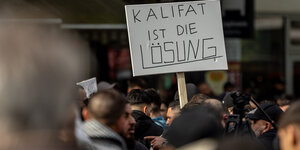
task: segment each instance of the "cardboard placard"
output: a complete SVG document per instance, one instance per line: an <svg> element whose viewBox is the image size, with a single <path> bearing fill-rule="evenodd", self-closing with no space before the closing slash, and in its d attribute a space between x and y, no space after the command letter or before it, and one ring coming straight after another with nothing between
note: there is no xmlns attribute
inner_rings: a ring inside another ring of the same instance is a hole
<svg viewBox="0 0 300 150"><path fill-rule="evenodd" d="M187 2L167 3L136 5L125 5L128 32L129 36L130 49L133 72L133 76L181 72L208 70L227 70L227 63L224 40L222 25L220 4L220 0L212 0L208 1L197 1Z"/></svg>
<svg viewBox="0 0 300 150"><path fill-rule="evenodd" d="M75 84L78 85L82 87L86 93L86 97L89 98L90 98L91 94L96 93L98 91L97 86L97 84L96 77L95 77L79 82Z"/></svg>

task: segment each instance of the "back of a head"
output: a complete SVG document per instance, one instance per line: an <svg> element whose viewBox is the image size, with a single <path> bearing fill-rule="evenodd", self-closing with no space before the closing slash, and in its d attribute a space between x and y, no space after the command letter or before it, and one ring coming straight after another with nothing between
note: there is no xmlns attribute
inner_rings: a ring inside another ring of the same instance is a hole
<svg viewBox="0 0 300 150"><path fill-rule="evenodd" d="M288 126L289 125L294 124L298 126L299 128L300 126L300 103L299 101L294 103L287 109L287 111L280 117L279 124L279 128L284 128Z"/></svg>
<svg viewBox="0 0 300 150"><path fill-rule="evenodd" d="M89 117L95 119L108 126L110 126L116 123L116 122L124 112L126 104L128 103L125 98L123 98L121 94L114 90L110 89L111 90L105 90L97 92L96 94L92 96L88 105L88 107Z"/></svg>
<svg viewBox="0 0 300 150"><path fill-rule="evenodd" d="M135 89L131 91L130 92L127 96L127 99L131 105L144 104L151 104L151 100L147 94L142 90L138 89Z"/></svg>
<svg viewBox="0 0 300 150"><path fill-rule="evenodd" d="M209 112L208 113L213 115L218 121L222 121L224 112L224 110L222 106L220 108L219 105L215 105L208 102L204 102L202 103L195 103L194 104L195 105L188 105L189 103L187 104L181 109L181 112L184 113L194 111L198 111L198 110L204 108L205 106L205 109L199 111L203 111ZM189 104L193 104L193 103L191 103Z"/></svg>
<svg viewBox="0 0 300 150"><path fill-rule="evenodd" d="M191 111L184 112L178 117L174 120L168 130L167 138L169 143L177 148L195 141L207 138L213 138L211 139L219 138L222 134L223 132L221 122L220 122L212 111L214 111L214 109L207 107L199 106L199 108L190 110Z"/></svg>
<svg viewBox="0 0 300 150"><path fill-rule="evenodd" d="M187 83L186 86L187 93L187 97L188 101L190 101L194 95L198 94L199 92L199 91L196 85L192 83ZM176 101L179 101L179 94L177 90L174 96L174 100Z"/></svg>
<svg viewBox="0 0 300 150"><path fill-rule="evenodd" d="M25 5L21 14L10 14L13 18L15 17L20 19L5 19L0 22L0 91L1 98L0 101L0 127L1 139L6 142L0 143L0 150L7 146L11 149L17 149L16 147L24 149L32 149L32 147L39 148L49 146L54 149L59 149L62 143L58 142L59 138L58 131L64 129L71 131L74 126L74 113L77 95L77 90L75 83L85 78L88 72L87 67L88 49L87 44L78 38L76 34L71 34L69 31L61 29L59 24L51 23L39 22L39 19L24 19L22 15L27 15ZM0 18L6 18L5 13L1 8ZM8 8L5 10L11 10L7 13L14 13L14 8Z"/></svg>
<svg viewBox="0 0 300 150"><path fill-rule="evenodd" d="M210 97L204 94L199 93L199 94L194 95L189 102L192 103L200 103L206 100L207 99L211 98Z"/></svg>
<svg viewBox="0 0 300 150"><path fill-rule="evenodd" d="M161 99L159 95L155 89L151 88L152 89L147 89L144 91L148 96L151 100L151 105L152 107L151 106L151 111L155 113L160 113L160 111Z"/></svg>
<svg viewBox="0 0 300 150"><path fill-rule="evenodd" d="M66 33L54 25L48 25L12 22L1 22L0 25L0 85L0 93L1 97L0 104L0 118L1 122L0 128L3 123L9 123L8 127L15 131L37 130L44 129L50 130L59 128L67 118L65 118L68 113L66 112L74 102L77 92L75 84L78 80L82 79L82 75L86 73L86 63L82 61L86 59L86 54L80 51L87 50L86 45L81 45L82 42L72 34Z"/></svg>
<svg viewBox="0 0 300 150"><path fill-rule="evenodd" d="M205 103L216 109L216 110L222 114L225 113L225 109L223 105L219 100L215 99L208 99L203 102Z"/></svg>

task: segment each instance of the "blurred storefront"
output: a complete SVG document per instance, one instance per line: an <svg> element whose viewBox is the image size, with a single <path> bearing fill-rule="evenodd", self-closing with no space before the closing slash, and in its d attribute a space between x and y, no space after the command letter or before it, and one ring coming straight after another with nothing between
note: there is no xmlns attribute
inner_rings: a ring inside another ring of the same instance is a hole
<svg viewBox="0 0 300 150"><path fill-rule="evenodd" d="M284 2L280 0L221 0L223 9L222 13L229 70L224 72L198 72L186 73L186 81L197 84L203 82L224 84L229 81L238 89L243 89L248 91L251 88L253 93L266 92L272 92L274 88L274 83L280 81L286 85L285 90L287 94L294 94L299 98L300 88L300 80L299 76L300 72L300 17L299 0L291 0ZM22 8L26 6L30 7L33 14L37 14L42 10L48 10L52 15L43 14L42 17L47 18L52 17L61 19L61 29L66 30L72 30L76 32L86 40L90 46L92 58L91 63L90 76L96 76L98 80L107 80L113 82L120 81L125 83L125 80L131 77L131 67L124 7L125 4L164 2L171 2L175 0L88 0L84 1L74 0L41 0L37 1L7 0L6 3L15 7L18 11L22 12ZM152 87L158 87L170 89L175 82L173 74L147 77ZM1 7L3 7L5 2L1 1ZM218 94L223 92L218 90Z"/></svg>

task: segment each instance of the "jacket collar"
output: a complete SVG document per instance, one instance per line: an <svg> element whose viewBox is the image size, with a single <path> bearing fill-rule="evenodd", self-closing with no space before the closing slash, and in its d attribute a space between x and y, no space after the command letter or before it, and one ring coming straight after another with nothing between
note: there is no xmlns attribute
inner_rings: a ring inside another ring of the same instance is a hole
<svg viewBox="0 0 300 150"><path fill-rule="evenodd" d="M83 126L84 130L89 137L93 139L95 138L112 139L118 141L122 144L123 149L126 148L126 145L122 137L110 128L104 125L98 121L94 119L93 119L86 121Z"/></svg>

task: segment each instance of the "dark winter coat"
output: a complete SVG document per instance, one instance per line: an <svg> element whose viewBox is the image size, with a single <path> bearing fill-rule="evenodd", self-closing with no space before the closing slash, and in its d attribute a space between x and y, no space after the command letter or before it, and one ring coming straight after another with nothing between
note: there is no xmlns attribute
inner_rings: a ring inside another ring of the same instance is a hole
<svg viewBox="0 0 300 150"><path fill-rule="evenodd" d="M135 128L135 139L139 141L144 144L147 148L150 148L150 141L148 140L144 140L144 137L147 136L160 136L163 132L163 128L162 128L156 124L155 124L151 118L141 111L134 110L132 114L135 119L136 123Z"/></svg>

